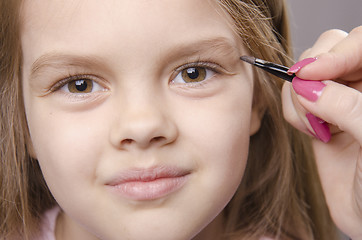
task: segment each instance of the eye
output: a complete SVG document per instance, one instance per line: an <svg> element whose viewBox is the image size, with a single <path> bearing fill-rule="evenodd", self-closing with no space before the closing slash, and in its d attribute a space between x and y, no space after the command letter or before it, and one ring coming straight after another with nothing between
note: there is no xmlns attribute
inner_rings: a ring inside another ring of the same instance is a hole
<svg viewBox="0 0 362 240"><path fill-rule="evenodd" d="M189 82L199 82L205 80L206 76L206 69L202 67L191 67L193 68L188 68L181 71L181 75L183 80L188 83Z"/></svg>
<svg viewBox="0 0 362 240"><path fill-rule="evenodd" d="M95 81L91 79L84 77L79 76L75 76L60 82L56 88L57 88L62 91L69 93L78 94L85 94L104 90L105 88L103 87Z"/></svg>
<svg viewBox="0 0 362 240"><path fill-rule="evenodd" d="M176 77L173 80L174 83L198 83L210 78L216 74L216 72L206 67L200 66L194 66L190 67L187 67L180 71Z"/></svg>
<svg viewBox="0 0 362 240"><path fill-rule="evenodd" d="M70 93L87 93L92 92L93 86L93 82L94 81L86 79L88 80L78 80L72 81L65 85Z"/></svg>

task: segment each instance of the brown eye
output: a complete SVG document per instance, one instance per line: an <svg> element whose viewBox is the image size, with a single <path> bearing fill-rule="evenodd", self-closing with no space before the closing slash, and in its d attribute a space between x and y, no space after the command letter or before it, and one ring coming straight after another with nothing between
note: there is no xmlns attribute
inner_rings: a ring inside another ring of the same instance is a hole
<svg viewBox="0 0 362 240"><path fill-rule="evenodd" d="M182 69L181 75L184 82L189 83L196 82L200 82L206 79L206 77L207 73L205 68L203 67L190 67L183 70Z"/></svg>
<svg viewBox="0 0 362 240"><path fill-rule="evenodd" d="M92 92L93 88L93 81L88 79L84 79L80 80L76 80L72 81L67 84L68 85L68 89L70 93L88 93Z"/></svg>

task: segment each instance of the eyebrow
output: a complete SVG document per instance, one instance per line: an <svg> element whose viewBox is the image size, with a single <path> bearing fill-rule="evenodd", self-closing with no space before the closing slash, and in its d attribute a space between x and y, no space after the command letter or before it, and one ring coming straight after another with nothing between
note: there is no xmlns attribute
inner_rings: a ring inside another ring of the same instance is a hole
<svg viewBox="0 0 362 240"><path fill-rule="evenodd" d="M214 55L228 57L239 57L236 53L238 50L234 43L230 39L223 37L218 37L214 38L208 38L188 43L183 43L175 46L166 51L170 52L163 58L168 62L193 56L199 56L205 53L210 53ZM105 68L104 63L100 57L93 56L65 54L56 52L50 52L41 56L33 62L30 72L30 79L34 79L43 71L47 69L57 69L73 67L74 68L82 68L103 69Z"/></svg>
<svg viewBox="0 0 362 240"><path fill-rule="evenodd" d="M54 52L50 52L43 55L34 61L31 67L30 74L30 79L36 78L40 73L46 69L50 68L56 69L73 67L76 68L104 68L104 64L102 63L101 59L95 56L74 55L70 54L66 54Z"/></svg>
<svg viewBox="0 0 362 240"><path fill-rule="evenodd" d="M180 45L178 45L170 50L168 56L169 60L173 60L179 58L183 58L196 55L199 56L205 53L210 53L214 55L225 57L238 57L238 49L235 43L230 39L223 37L217 37L215 38L208 38L189 43L185 43Z"/></svg>

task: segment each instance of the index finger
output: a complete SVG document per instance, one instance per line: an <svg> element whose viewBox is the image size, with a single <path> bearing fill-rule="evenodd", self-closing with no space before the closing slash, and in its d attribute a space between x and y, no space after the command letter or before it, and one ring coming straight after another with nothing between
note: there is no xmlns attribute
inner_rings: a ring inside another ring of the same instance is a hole
<svg viewBox="0 0 362 240"><path fill-rule="evenodd" d="M300 70L297 74L297 76L303 79L314 80L324 80L335 79L339 78L345 80L353 81L362 80L362 25L352 30L346 38L335 45L329 52L318 55L316 61L306 66Z"/></svg>

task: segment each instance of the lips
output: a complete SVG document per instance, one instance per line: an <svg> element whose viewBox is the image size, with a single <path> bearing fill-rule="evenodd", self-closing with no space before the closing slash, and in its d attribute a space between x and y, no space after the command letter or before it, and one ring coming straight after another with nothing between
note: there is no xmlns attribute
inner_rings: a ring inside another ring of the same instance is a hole
<svg viewBox="0 0 362 240"><path fill-rule="evenodd" d="M164 166L160 167L155 167L144 169L130 169L122 172L106 184L112 192L126 199L138 201L145 201L154 200L168 196L170 194L175 192L184 186L189 178L190 172L186 170L175 167L167 167Z"/></svg>

